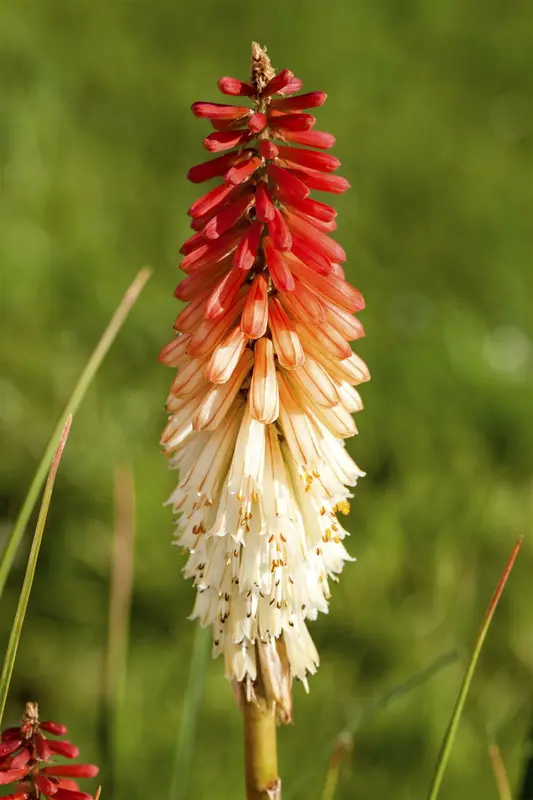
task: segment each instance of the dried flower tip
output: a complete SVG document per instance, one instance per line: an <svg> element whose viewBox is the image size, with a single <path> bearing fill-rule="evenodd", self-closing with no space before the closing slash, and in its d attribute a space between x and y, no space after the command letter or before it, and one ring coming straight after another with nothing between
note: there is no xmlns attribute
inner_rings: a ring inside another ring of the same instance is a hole
<svg viewBox="0 0 533 800"><path fill-rule="evenodd" d="M257 42L252 42L252 60L250 84L254 87L257 92L261 93L268 83L275 75L275 71L267 54L267 49L261 47Z"/></svg>

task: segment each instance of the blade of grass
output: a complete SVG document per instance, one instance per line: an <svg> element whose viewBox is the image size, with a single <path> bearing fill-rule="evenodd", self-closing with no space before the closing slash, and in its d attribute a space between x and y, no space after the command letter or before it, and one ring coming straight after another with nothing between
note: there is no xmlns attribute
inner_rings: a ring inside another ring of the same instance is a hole
<svg viewBox="0 0 533 800"><path fill-rule="evenodd" d="M107 646L104 681L104 705L103 722L104 748L111 775L107 788L112 797L115 793L112 788L118 786L119 758L119 731L124 705L132 594L135 528L135 489L133 473L130 466L122 466L115 469L114 483L115 489L115 531L111 561L111 572Z"/></svg>
<svg viewBox="0 0 533 800"><path fill-rule="evenodd" d="M338 738L336 746L330 760L325 782L322 800L334 800L338 784L341 766L343 761L352 749L353 743L352 738L350 734L341 734Z"/></svg>
<svg viewBox="0 0 533 800"><path fill-rule="evenodd" d="M0 679L0 728L2 720L17 652L35 572L37 561L42 540L56 475L70 429L73 417L69 416L62 431L49 472L44 491L35 531L26 569L25 575L13 623Z"/></svg>
<svg viewBox="0 0 533 800"><path fill-rule="evenodd" d="M436 800L441 786L444 774L449 758L467 696L484 641L507 580L519 551L522 541L521 536L515 545L489 604L475 642L472 654L465 673L453 711L440 750L434 774L428 795L428 800Z"/></svg>
<svg viewBox="0 0 533 800"><path fill-rule="evenodd" d="M496 741L494 740L489 742L488 750L498 790L499 800L512 800L512 794L505 766L502 758L500 749Z"/></svg>
<svg viewBox="0 0 533 800"><path fill-rule="evenodd" d="M524 753L525 757L525 764L521 790L519 796L520 800L530 800L533 796L533 727L530 731L526 740Z"/></svg>
<svg viewBox="0 0 533 800"><path fill-rule="evenodd" d="M387 708L394 702L402 698L415 689L423 685L436 675L443 669L456 661L458 657L457 651L451 651L440 656L425 668L419 672L413 675L405 681L399 684L384 695L368 705L355 715L346 727L346 731L353 734L374 717L381 711ZM329 745L330 750L336 740Z"/></svg>
<svg viewBox="0 0 533 800"><path fill-rule="evenodd" d="M455 650L440 656L425 668L391 689L391 690L356 713L345 727L345 733L353 735L365 724L375 717L379 712L417 688L423 685L442 670L456 661L458 656ZM284 800L288 800L299 795L302 790L323 768L328 759L332 756L338 741L338 736L324 746L322 753L318 753L313 759L313 767L307 770L303 775L284 791Z"/></svg>
<svg viewBox="0 0 533 800"><path fill-rule="evenodd" d="M189 790L192 760L194 752L198 720L205 680L205 676L211 648L211 637L210 630L197 626L195 635L186 691L183 703L175 752L170 792L169 796L170 800L185 800L191 797Z"/></svg>
<svg viewBox="0 0 533 800"><path fill-rule="evenodd" d="M3 592L4 587L26 527L37 501L53 457L57 441L68 416L74 414L81 402L102 362L151 274L151 269L143 268L138 274L126 292L85 367L63 412L52 434L33 479L0 561L0 598Z"/></svg>

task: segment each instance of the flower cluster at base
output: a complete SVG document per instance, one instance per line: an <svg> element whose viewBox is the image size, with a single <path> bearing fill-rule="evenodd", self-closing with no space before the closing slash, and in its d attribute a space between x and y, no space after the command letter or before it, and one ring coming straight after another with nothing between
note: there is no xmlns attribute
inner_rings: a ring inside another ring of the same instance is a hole
<svg viewBox="0 0 533 800"><path fill-rule="evenodd" d="M315 118L304 110L322 105L327 97L322 91L296 95L302 84L287 68L275 74L265 51L254 43L250 82L224 77L217 84L223 93L248 99L252 106L199 102L192 105L194 116L208 120L214 129L203 142L208 152L230 151L191 169L187 177L196 184L218 176L223 181L194 202L189 211L193 235L183 244L181 268L187 275L176 290L176 297L187 303L175 321L176 337L162 350L160 361L178 370L166 404L170 417L161 439L172 467L179 470L180 482L169 500L179 517L176 542L191 551L184 573L193 579L198 591L193 616L214 629L214 655L224 653L227 677L244 685L249 698L256 682L268 685L276 703L281 671L303 680L316 670L319 658L305 623L328 609L329 585L350 558L342 542L346 534L337 516L349 512L349 489L362 474L345 449L344 439L358 432L351 414L363 408L356 386L370 378L366 366L348 344L365 333L354 313L364 308L363 296L347 282L341 264L346 258L343 248L328 235L336 228L334 208L309 197L311 189L339 194L349 188L348 181L334 174L340 161L326 152L334 143L333 135L314 130Z"/></svg>
<svg viewBox="0 0 533 800"><path fill-rule="evenodd" d="M81 792L75 778L92 778L98 774L99 767L89 764L75 764L65 765L53 763L52 758L57 755L71 759L78 758L79 748L67 741L59 741L47 738L46 733L55 736L64 736L67 732L67 728L59 723L47 721L40 722L37 703L27 703L20 726L6 729L1 733L0 752L0 785L17 784L15 791L4 797L4 800L35 800L39 798L54 798L54 800L93 800L93 795Z"/></svg>

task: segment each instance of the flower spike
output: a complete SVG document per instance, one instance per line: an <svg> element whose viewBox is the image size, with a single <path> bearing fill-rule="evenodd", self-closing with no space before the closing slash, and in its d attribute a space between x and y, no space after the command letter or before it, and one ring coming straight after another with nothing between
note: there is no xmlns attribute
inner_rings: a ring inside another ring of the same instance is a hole
<svg viewBox="0 0 533 800"><path fill-rule="evenodd" d="M189 209L193 234L182 247L181 269L187 274L175 294L187 304L176 319L177 338L163 349L159 360L179 371L171 386L167 404L169 419L161 440L171 466L179 471L179 482L169 501L178 517L176 543L190 550L185 572L198 589L192 616L213 630L213 656L223 655L227 674L239 696L249 703L260 689L281 722L291 719L290 687L293 676L303 681L318 668L318 655L307 629L307 621L328 610L330 586L350 558L343 542L347 534L338 517L349 510L350 489L363 474L345 450L344 440L358 432L351 415L363 407L355 387L370 378L365 363L351 351L350 342L364 336L362 324L352 315L365 307L361 294L346 281L342 266L348 255L330 235L336 229L336 209L309 196L314 189L337 194L349 188L349 182L336 174L340 160L326 152L336 143L333 135L314 129L316 118L307 111L324 105L326 93L317 91L298 94L303 83L287 68L276 73L264 49L253 44L251 79L220 78L218 88L237 103L193 103L192 112L216 129L203 140L207 151L224 154L191 168L187 176L194 183L218 179Z"/></svg>
<svg viewBox="0 0 533 800"><path fill-rule="evenodd" d="M93 796L79 791L79 786L72 778L92 778L98 774L100 768L91 764L74 764L64 765L54 763L52 759L55 753L71 759L79 756L79 749L67 741L49 740L46 735L63 736L67 734L67 728L62 724L51 721L39 721L38 704L28 702L19 727L5 729L1 734L0 753L0 785L17 784L16 789L7 797L21 799L26 798L54 798L54 800L93 800Z"/></svg>

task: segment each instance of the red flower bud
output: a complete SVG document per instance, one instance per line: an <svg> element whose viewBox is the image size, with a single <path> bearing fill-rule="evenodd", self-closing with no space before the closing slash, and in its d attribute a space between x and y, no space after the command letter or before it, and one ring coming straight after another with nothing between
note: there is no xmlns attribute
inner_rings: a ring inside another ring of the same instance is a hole
<svg viewBox="0 0 533 800"><path fill-rule="evenodd" d="M260 95L264 98L270 97L272 95L287 89L294 80L294 75L289 69L283 69L269 81Z"/></svg>
<svg viewBox="0 0 533 800"><path fill-rule="evenodd" d="M77 758L79 755L79 748L71 743L66 741L49 741L49 747L51 751L58 754L70 759Z"/></svg>
<svg viewBox="0 0 533 800"><path fill-rule="evenodd" d="M22 743L22 739L13 739L0 743L0 758L3 758L8 755L14 752Z"/></svg>
<svg viewBox="0 0 533 800"><path fill-rule="evenodd" d="M52 734L57 736L61 736L66 735L68 731L67 727L59 723L51 721L40 722L40 728L45 731Z"/></svg>
<svg viewBox="0 0 533 800"><path fill-rule="evenodd" d="M50 776L59 777L92 778L96 776L99 772L99 767L91 764L68 764L66 765L56 765L43 768L42 773Z"/></svg>
<svg viewBox="0 0 533 800"><path fill-rule="evenodd" d="M199 118L203 118L219 120L234 120L251 115L250 108L214 103L198 102L193 104L191 108L195 116Z"/></svg>
<svg viewBox="0 0 533 800"><path fill-rule="evenodd" d="M252 97L257 91L249 84L237 79L229 77L221 77L218 82L218 88L222 93L233 96L245 96Z"/></svg>

